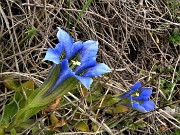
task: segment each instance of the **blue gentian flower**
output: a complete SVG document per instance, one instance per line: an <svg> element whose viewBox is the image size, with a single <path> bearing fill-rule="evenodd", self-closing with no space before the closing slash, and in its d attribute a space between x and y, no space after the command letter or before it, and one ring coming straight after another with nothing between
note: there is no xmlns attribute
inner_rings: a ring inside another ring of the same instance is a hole
<svg viewBox="0 0 180 135"><path fill-rule="evenodd" d="M61 64L61 68L60 72L58 76L58 78L53 88L48 91L48 93L51 93L54 89L55 88L67 79L71 77L75 77L77 79L87 88L89 88L93 81L94 80L90 77L93 77L98 76L105 73L111 72L110 68L106 65L103 63L97 64L94 66L86 70L88 71L82 75L77 74L70 69L68 65L68 61L67 59L63 59Z"/></svg>
<svg viewBox="0 0 180 135"><path fill-rule="evenodd" d="M133 93L142 86L141 82L137 81L139 82L137 82L132 86L130 90L121 95L120 94L120 98L126 98Z"/></svg>
<svg viewBox="0 0 180 135"><path fill-rule="evenodd" d="M57 33L57 37L59 42L54 49L49 48L47 51L45 56L43 60L47 60L51 61L56 64L60 64L61 63L60 58L60 56L64 50L66 55L65 59L70 59L77 53L81 50L83 46L82 42L78 41L79 42L74 42L74 40L67 32L60 28L58 28L60 30Z"/></svg>
<svg viewBox="0 0 180 135"><path fill-rule="evenodd" d="M144 101L142 100L146 101L149 100L150 95L151 97L152 92L152 88L148 87L143 87L139 89L139 96L135 96L134 95L133 100L141 100Z"/></svg>
<svg viewBox="0 0 180 135"><path fill-rule="evenodd" d="M89 40L83 43L83 47L80 54L80 63L81 63L80 65L76 67L74 72L77 74L78 74L82 71L87 68L92 67L96 65L96 56L98 49L98 43L97 41Z"/></svg>
<svg viewBox="0 0 180 135"><path fill-rule="evenodd" d="M141 83L140 82L136 82L131 88L128 92L126 92L118 97L120 97L120 98L124 99L128 99L129 103L124 103L121 105L127 106L131 108L135 109L141 112L148 112L154 109L155 107L155 105L153 101L148 99L150 98L150 96L152 93L152 88L145 87L141 87ZM137 92L139 89L139 94L138 96L134 96L133 93Z"/></svg>
<svg viewBox="0 0 180 135"><path fill-rule="evenodd" d="M155 106L154 102L151 100L143 100L138 102L138 101L133 100L132 96L129 96L128 99L129 99L131 103L129 104L121 104L123 105L134 109L144 113L154 110Z"/></svg>
<svg viewBox="0 0 180 135"><path fill-rule="evenodd" d="M77 79L87 88L89 88L93 81L92 77L98 76L103 74L106 73L111 72L111 70L108 66L103 63L98 64L97 65L96 60L98 49L98 43L97 41L89 40L85 42L74 42L70 35L63 30L59 28L57 35L59 42L54 49L48 49L45 56L44 60L48 60L51 61L56 64L60 64L61 66L60 72L59 72L57 80L54 85L48 92L48 94L50 93L58 86L67 79L71 77L75 77ZM73 57L78 55L80 58L80 62L74 61L70 59ZM60 62L60 56L63 50L65 51L65 57Z"/></svg>

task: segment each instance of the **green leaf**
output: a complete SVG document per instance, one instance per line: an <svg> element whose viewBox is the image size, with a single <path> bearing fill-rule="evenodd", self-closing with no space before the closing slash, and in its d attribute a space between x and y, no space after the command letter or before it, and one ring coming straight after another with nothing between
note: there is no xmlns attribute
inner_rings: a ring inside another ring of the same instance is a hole
<svg viewBox="0 0 180 135"><path fill-rule="evenodd" d="M0 126L0 135L4 135L5 134L4 130L5 126L4 128L1 124Z"/></svg>
<svg viewBox="0 0 180 135"><path fill-rule="evenodd" d="M179 34L179 29L178 28L174 28L173 33L172 34L176 36L177 35Z"/></svg>
<svg viewBox="0 0 180 135"><path fill-rule="evenodd" d="M12 119L16 114L20 108L20 103L23 99L23 97L20 92L16 91L18 92L15 92L14 96L11 100L9 104L5 105L5 107L4 107L2 116L1 121L0 123L6 127L8 127L8 126L12 120Z"/></svg>
<svg viewBox="0 0 180 135"><path fill-rule="evenodd" d="M180 23L180 16L175 17L177 18Z"/></svg>
<svg viewBox="0 0 180 135"><path fill-rule="evenodd" d="M15 129L14 128L10 131L10 135L17 135L17 133Z"/></svg>
<svg viewBox="0 0 180 135"><path fill-rule="evenodd" d="M15 90L16 91L19 86L19 84L17 82L10 78L8 78L4 80L3 83L6 87L7 88L11 90Z"/></svg>
<svg viewBox="0 0 180 135"><path fill-rule="evenodd" d="M32 135L37 135L39 130L39 128L38 124L36 124L32 127L32 131L31 129L32 133Z"/></svg>
<svg viewBox="0 0 180 135"><path fill-rule="evenodd" d="M115 105L117 106L113 108L113 111L115 114L120 113L124 113L128 111L128 107L120 105Z"/></svg>
<svg viewBox="0 0 180 135"><path fill-rule="evenodd" d="M81 121L76 125L76 129L81 131L88 132L89 130L89 128L86 122L82 121Z"/></svg>
<svg viewBox="0 0 180 135"><path fill-rule="evenodd" d="M9 104L5 105L5 108L4 106L1 122L1 124L3 124L7 126L10 124L11 120L16 114L19 109L19 104L23 98L23 96L19 93L21 92L15 92L14 97L14 99L13 97Z"/></svg>
<svg viewBox="0 0 180 135"><path fill-rule="evenodd" d="M144 128L147 127L146 122L144 122L143 120L135 123L138 127Z"/></svg>
<svg viewBox="0 0 180 135"><path fill-rule="evenodd" d="M79 20L88 6L91 4L92 0L88 0L83 7L83 8L80 13L77 19L76 20L75 24L74 25L74 29L75 29L79 21Z"/></svg>
<svg viewBox="0 0 180 135"><path fill-rule="evenodd" d="M1 124L4 124L8 126L10 124L11 120L13 117L14 116L15 116L18 109L18 104L17 106L16 102L13 101L11 102L7 105L5 106L2 117Z"/></svg>
<svg viewBox="0 0 180 135"><path fill-rule="evenodd" d="M86 100L87 100L88 103L94 102L100 100L102 98L103 88L100 83L96 84L95 87L94 86L95 80L92 85L94 88L94 91L88 96ZM84 95L87 93L83 93Z"/></svg>
<svg viewBox="0 0 180 135"><path fill-rule="evenodd" d="M36 90L34 90L34 91L28 99L26 104L25 107L18 111L18 112L13 120L13 121L10 126L6 129L8 131L17 126L21 123L26 121L31 117L52 103L53 100L57 98L62 96L67 93L67 92L72 90L77 84L78 80L76 78L72 77L68 79L59 86L49 95L48 96L44 95L45 93L41 91L46 91L50 88L45 86L46 87L39 88ZM48 89L46 89L47 87Z"/></svg>
<svg viewBox="0 0 180 135"><path fill-rule="evenodd" d="M16 115L13 119L12 122L6 130L6 131L10 131L12 128L16 127L21 123L25 122L26 121L31 117L39 112L49 105L56 99L62 96L68 92L76 88L76 84L77 85L79 81L75 78L73 77L69 78L60 85L55 88L53 92L47 95L47 91L53 86L58 76L60 69L60 65L57 65L53 70L51 74L43 85L42 87L38 88L31 93L33 94L30 95L25 103L23 108L19 110L18 111Z"/></svg>
<svg viewBox="0 0 180 135"><path fill-rule="evenodd" d="M168 69L169 72L173 72L174 70L175 69L171 66L169 66Z"/></svg>
<svg viewBox="0 0 180 135"><path fill-rule="evenodd" d="M26 34L27 32L28 36L32 37L31 36L35 35L36 31L37 30L33 28L28 30L25 32Z"/></svg>
<svg viewBox="0 0 180 135"><path fill-rule="evenodd" d="M101 98L102 98L101 90L100 89L96 91L95 91L90 95L87 97L87 102L90 103L93 101L93 102L97 101Z"/></svg>
<svg viewBox="0 0 180 135"><path fill-rule="evenodd" d="M178 129L176 130L174 135L180 135L180 130Z"/></svg>
<svg viewBox="0 0 180 135"><path fill-rule="evenodd" d="M92 130L95 132L99 129L98 125L94 124L96 123L91 123Z"/></svg>
<svg viewBox="0 0 180 135"><path fill-rule="evenodd" d="M167 86L166 84L167 88L172 89L170 88L174 87L175 84L171 82L169 82L168 84L167 82Z"/></svg>
<svg viewBox="0 0 180 135"><path fill-rule="evenodd" d="M28 80L30 81L27 81L17 88L17 90L25 92L27 99L29 97L34 90L34 84L33 80Z"/></svg>
<svg viewBox="0 0 180 135"><path fill-rule="evenodd" d="M23 131L24 130L28 129L28 128L34 124L34 120L32 119L30 119L25 122L20 124L15 128L18 133Z"/></svg>
<svg viewBox="0 0 180 135"><path fill-rule="evenodd" d="M64 119L65 118L60 119L60 120L56 117L54 113L53 112L50 116L50 120L52 125L51 127L54 129L58 127L61 127L65 125L66 123Z"/></svg>
<svg viewBox="0 0 180 135"><path fill-rule="evenodd" d="M22 108L23 107L24 107L26 100L21 93L22 92L16 92L14 95L15 102L18 103L18 109Z"/></svg>
<svg viewBox="0 0 180 135"><path fill-rule="evenodd" d="M134 130L133 131L138 129L138 127L136 125L132 124L133 125L129 125L128 127L130 130Z"/></svg>
<svg viewBox="0 0 180 135"><path fill-rule="evenodd" d="M22 40L19 44L20 47L29 39L36 34L36 29L32 28L32 29L27 30L25 33L29 34L23 39Z"/></svg>
<svg viewBox="0 0 180 135"><path fill-rule="evenodd" d="M104 100L103 105L104 106L110 106L118 102L119 100L120 99L113 96L115 95L107 94Z"/></svg>
<svg viewBox="0 0 180 135"><path fill-rule="evenodd" d="M161 84L165 84L166 80L162 79L160 81Z"/></svg>
<svg viewBox="0 0 180 135"><path fill-rule="evenodd" d="M46 130L48 131L44 131L44 135L55 135L55 131L51 130Z"/></svg>
<svg viewBox="0 0 180 135"><path fill-rule="evenodd" d="M28 90L32 90L30 91L34 90L34 84L33 80L28 80L30 81L27 81L21 85L18 89L23 90L21 89Z"/></svg>
<svg viewBox="0 0 180 135"><path fill-rule="evenodd" d="M180 45L180 32L178 28L174 28L174 29L170 36L169 37L169 42L173 44L175 46L176 46Z"/></svg>
<svg viewBox="0 0 180 135"><path fill-rule="evenodd" d="M14 97L12 98L11 99L10 103L6 105L5 106L3 112L3 114L1 120L1 124L7 125L5 126L7 127L9 125L12 119L16 114L18 110L24 106L26 101L23 97L22 93L21 95L21 91L22 89L27 92L26 93L28 96L28 91L33 90L34 90L34 82L32 81L28 81L22 84L21 86L17 87L19 85L15 85L18 83L14 83L14 81L9 79L7 80L6 81L6 85L8 81L8 83L11 88L12 88L12 83L14 88L12 89L16 88L16 92L14 93Z"/></svg>

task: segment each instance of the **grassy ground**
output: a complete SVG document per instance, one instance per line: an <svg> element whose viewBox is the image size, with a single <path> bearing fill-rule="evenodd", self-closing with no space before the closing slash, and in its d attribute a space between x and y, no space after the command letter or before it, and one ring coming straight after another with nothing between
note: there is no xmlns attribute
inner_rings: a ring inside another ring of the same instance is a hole
<svg viewBox="0 0 180 135"><path fill-rule="evenodd" d="M99 41L98 62L103 62L110 66L113 70L112 75L94 79L94 84L90 91L84 90L83 94L80 92L69 93L61 99L53 114L49 112L44 111L32 118L34 120L33 125L24 130L21 130L20 134L45 134L49 133L66 134L132 134L162 134L166 135L173 134L180 135L180 87L180 70L179 66L180 56L180 2L177 0L93 0L80 19L76 28L73 28L75 22L86 0L71 0L69 9L67 0L48 0L44 1L38 0L2 0L0 3L0 97L1 113L2 113L4 105L8 103L8 99L12 96L14 90L8 90L3 84L4 79L8 78L12 78L20 84L28 80L33 80L36 86L40 86L46 77L51 67L52 63L42 61L48 47L54 47L57 42L56 34L58 26L70 32L75 39L83 41L91 39ZM118 105L107 106L108 101L106 101L107 97L116 94L120 94L128 90L138 79L147 86L153 87L153 94L151 98L156 102L157 109L149 113L143 114L130 109L118 110ZM52 118L58 119L59 125L53 125ZM101 83L101 90L97 86ZM34 28L37 33L32 33ZM28 35L27 30L32 30ZM68 13L70 20L68 22Z"/></svg>

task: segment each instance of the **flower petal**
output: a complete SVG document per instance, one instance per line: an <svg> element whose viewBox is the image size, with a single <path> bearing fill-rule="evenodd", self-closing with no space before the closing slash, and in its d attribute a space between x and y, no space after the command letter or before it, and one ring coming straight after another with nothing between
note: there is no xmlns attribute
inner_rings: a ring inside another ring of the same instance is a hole
<svg viewBox="0 0 180 135"><path fill-rule="evenodd" d="M144 113L147 112L154 110L155 106L156 107L153 101L151 100L147 101L143 101L143 103L141 104L138 102L134 102L133 100L132 104L122 104L122 105L132 108L136 110Z"/></svg>
<svg viewBox="0 0 180 135"><path fill-rule="evenodd" d="M81 48L82 50L83 44L83 43L79 41L74 43L73 44L71 48L70 53L70 55L69 53L67 57L66 55L66 59L69 59L73 57L76 53L80 52Z"/></svg>
<svg viewBox="0 0 180 135"><path fill-rule="evenodd" d="M92 85L93 79L92 78L86 77L82 77L75 75L73 76L76 77L87 89L90 88L91 83Z"/></svg>
<svg viewBox="0 0 180 135"><path fill-rule="evenodd" d="M45 84L49 79L49 78L51 75L53 71L56 66L56 64L53 64L53 65L50 70L47 77L46 78L44 82Z"/></svg>
<svg viewBox="0 0 180 135"><path fill-rule="evenodd" d="M141 112L145 112L143 113L147 112L145 108L137 102L133 102L132 108L137 110Z"/></svg>
<svg viewBox="0 0 180 135"><path fill-rule="evenodd" d="M54 49L49 48L47 51L45 56L43 60L47 60L51 61L56 64L59 64L60 62L60 56L62 52L62 46L59 42Z"/></svg>
<svg viewBox="0 0 180 135"><path fill-rule="evenodd" d="M130 90L119 96L121 98L126 98L134 92L141 87L141 82L137 81L139 82L137 82L132 86Z"/></svg>
<svg viewBox="0 0 180 135"><path fill-rule="evenodd" d="M75 75L69 67L68 64L68 60L67 59L63 59L61 65L61 67L57 80L54 85L47 93L47 95L51 93L55 88L67 79Z"/></svg>
<svg viewBox="0 0 180 135"><path fill-rule="evenodd" d="M147 112L144 107L142 107L138 102L134 102L131 104L121 104L123 105L134 109L144 113Z"/></svg>
<svg viewBox="0 0 180 135"><path fill-rule="evenodd" d="M102 63L98 64L93 67L89 68L87 72L82 76L85 77L91 77L98 76L102 74L104 74L110 72L111 72L111 70L106 64Z"/></svg>
<svg viewBox="0 0 180 135"><path fill-rule="evenodd" d="M74 39L65 31L59 27L58 28L57 37L59 42L61 42L67 44L72 44L74 41Z"/></svg>
<svg viewBox="0 0 180 135"><path fill-rule="evenodd" d="M91 60L92 58L96 58L96 56L98 49L98 42L97 41L89 40L85 42L84 41L83 46L80 57L81 61L81 63L84 63Z"/></svg>
<svg viewBox="0 0 180 135"><path fill-rule="evenodd" d="M142 87L141 89L140 87L140 92L139 96L137 96L133 97L133 100L142 100L144 101L147 100L145 101L149 100L150 96L152 93L152 88L148 87Z"/></svg>
<svg viewBox="0 0 180 135"><path fill-rule="evenodd" d="M74 74L70 68L69 68L68 64L68 60L67 59L63 59L61 64L61 68L60 72L58 76L58 78L56 82L57 85L61 84L62 82L74 75Z"/></svg>
<svg viewBox="0 0 180 135"><path fill-rule="evenodd" d="M80 64L82 65L77 66L74 71L76 73L74 74L79 74L84 71L84 70L94 66L95 64L96 66L96 58L95 57L90 60L86 62L82 63Z"/></svg>
<svg viewBox="0 0 180 135"><path fill-rule="evenodd" d="M71 53L71 49L73 45L74 40L67 32L62 29L58 27L59 31L57 33L57 37L59 41L59 42L63 47L64 50L65 48L66 55L66 59L68 59L72 56Z"/></svg>
<svg viewBox="0 0 180 135"><path fill-rule="evenodd" d="M151 100L147 101L145 101L140 105L144 108L146 108L144 109L148 112L154 110L155 106L156 107L154 102Z"/></svg>

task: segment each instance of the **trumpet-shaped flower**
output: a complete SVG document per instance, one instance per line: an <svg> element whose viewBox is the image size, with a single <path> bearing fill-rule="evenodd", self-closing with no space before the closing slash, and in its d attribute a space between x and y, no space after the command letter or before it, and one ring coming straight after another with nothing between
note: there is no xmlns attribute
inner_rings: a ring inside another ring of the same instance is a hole
<svg viewBox="0 0 180 135"><path fill-rule="evenodd" d="M132 96L129 96L128 99L130 100L130 104L123 104L123 105L134 109L144 113L147 112L152 111L155 107L155 105L153 101L151 100L145 100L138 102L139 101L134 101Z"/></svg>
<svg viewBox="0 0 180 135"><path fill-rule="evenodd" d="M123 103L124 106L127 106L137 110L141 112L148 112L154 109L155 107L155 105L153 101L148 99L150 98L150 96L152 93L152 88L145 87L141 87L141 83L140 82L136 82L131 88L129 91L124 93L125 94L120 95L120 98L127 99L128 99L129 103ZM139 94L140 95L136 96L131 95L138 90L139 88Z"/></svg>
<svg viewBox="0 0 180 135"><path fill-rule="evenodd" d="M45 58L44 56L44 60L48 60L51 61L56 64L60 64L61 63L60 58L60 56L64 50L65 52L65 56L66 54L65 58L69 60L70 59L77 53L81 50L83 46L82 42L78 41L79 42L74 42L74 39L65 31L60 28L57 29L59 29L57 33L57 37L59 42L54 49L49 48L46 53Z"/></svg>
<svg viewBox="0 0 180 135"><path fill-rule="evenodd" d="M81 64L75 68L74 72L77 74L82 73L80 72L87 68L92 67L96 65L96 56L98 49L98 43L97 41L89 40L83 43L83 47L80 53L80 62Z"/></svg>
<svg viewBox="0 0 180 135"><path fill-rule="evenodd" d="M103 74L106 73L111 72L111 70L108 66L103 63L97 64L96 61L96 57L98 49L98 43L97 41L89 40L85 42L75 42L74 44L74 40L70 37L70 35L63 30L59 28L57 35L59 42L55 48L53 49L48 49L45 56L44 60L48 60L51 61L56 64L60 64L61 68L56 82L55 82L53 87L48 91L48 95L50 93L58 86L67 79L71 77L75 77L77 79L87 88L89 88L93 81L92 77L98 76ZM60 56L63 50L64 52L65 50L66 55L64 59L60 62ZM78 55L80 58L80 62L78 61L74 61L74 59L70 61L69 60L73 57Z"/></svg>
<svg viewBox="0 0 180 135"><path fill-rule="evenodd" d="M142 82L137 81L139 82L137 82L132 86L130 90L121 95L120 94L120 98L126 98L133 93L138 89L140 88L142 84L140 83Z"/></svg>
<svg viewBox="0 0 180 135"><path fill-rule="evenodd" d="M140 100L145 101L149 100L150 97L152 93L152 88L148 87L143 87L139 89L139 96L135 96L134 95L133 100Z"/></svg>
<svg viewBox="0 0 180 135"><path fill-rule="evenodd" d="M86 69L88 71L82 75L77 74L70 69L68 65L68 61L67 59L63 59L61 65L61 69L56 82L52 89L51 89L46 93L49 94L59 85L67 79L71 77L75 77L77 79L87 88L89 88L93 81L94 80L90 77L93 77L98 76L105 73L111 72L110 68L106 65L103 63L97 64L94 66L90 68Z"/></svg>
<svg viewBox="0 0 180 135"><path fill-rule="evenodd" d="M1 128L3 133L5 129L8 133L14 128L19 126L20 124L25 122L34 115L48 106L56 99L62 96L76 87L78 80L88 89L93 81L92 77L98 76L105 73L111 72L111 70L108 66L103 63L97 64L96 61L96 56L98 49L98 41L89 40L83 43L81 42L74 42L74 40L68 33L63 30L59 28L57 35L59 42L55 48L47 50L44 60L48 60L54 63L45 81L41 87L36 90L32 91L28 97L25 103L19 107L16 114L8 115L3 115L1 119L3 123L1 125L8 128ZM7 106L7 109L12 109L11 106ZM17 104L14 101L13 104ZM6 110L3 114L6 114Z"/></svg>

